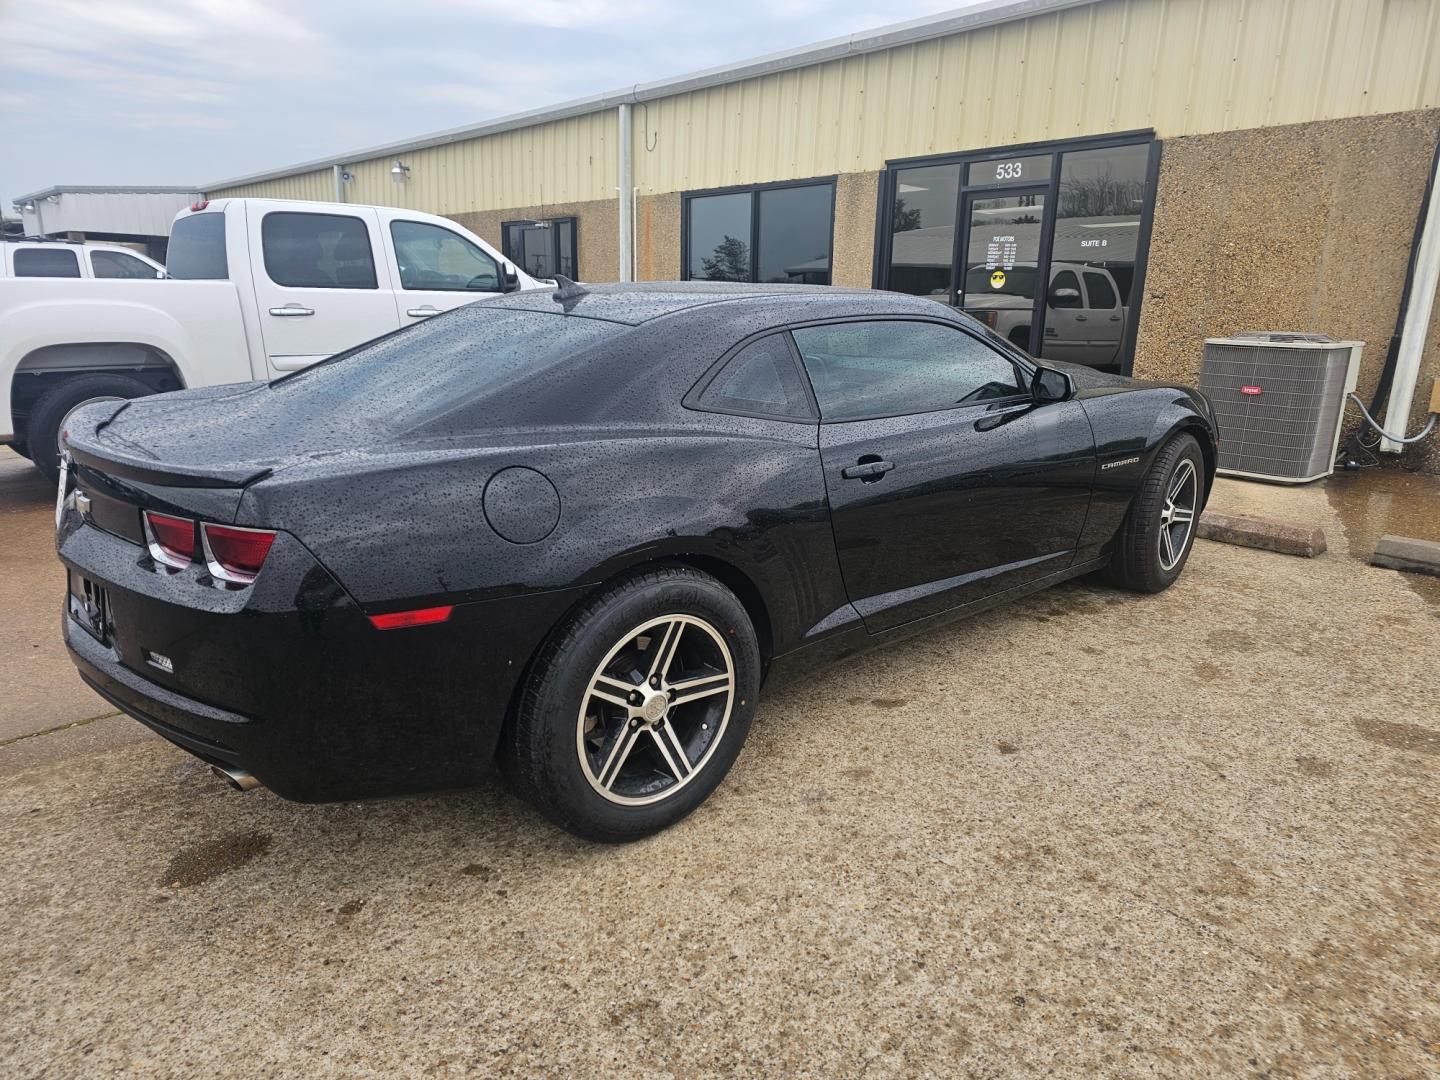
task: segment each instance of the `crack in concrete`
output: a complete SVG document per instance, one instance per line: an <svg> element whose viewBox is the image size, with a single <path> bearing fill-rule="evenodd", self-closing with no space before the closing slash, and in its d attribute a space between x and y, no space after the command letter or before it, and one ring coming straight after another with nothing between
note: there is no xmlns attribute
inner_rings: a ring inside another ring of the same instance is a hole
<svg viewBox="0 0 1440 1080"><path fill-rule="evenodd" d="M30 732L0 740L0 749L24 741L85 726L96 721L122 715L122 711L117 709L109 712L34 732Z"/></svg>

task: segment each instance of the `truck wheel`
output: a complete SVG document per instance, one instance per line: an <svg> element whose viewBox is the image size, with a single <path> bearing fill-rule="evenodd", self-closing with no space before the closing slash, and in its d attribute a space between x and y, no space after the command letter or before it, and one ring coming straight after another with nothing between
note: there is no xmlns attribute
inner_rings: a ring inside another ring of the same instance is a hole
<svg viewBox="0 0 1440 1080"><path fill-rule="evenodd" d="M107 401L121 401L151 394L153 389L138 379L118 374L88 374L64 381L40 397L31 412L26 437L31 460L50 480L57 480L59 471L60 435L69 414L84 405Z"/></svg>

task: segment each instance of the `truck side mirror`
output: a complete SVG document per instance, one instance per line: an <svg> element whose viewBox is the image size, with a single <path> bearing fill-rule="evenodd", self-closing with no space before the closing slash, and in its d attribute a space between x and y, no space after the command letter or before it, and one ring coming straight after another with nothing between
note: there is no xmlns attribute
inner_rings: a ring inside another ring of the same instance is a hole
<svg viewBox="0 0 1440 1080"><path fill-rule="evenodd" d="M509 266L502 268L501 279L501 291L504 293L510 293L520 290L520 284L518 274Z"/></svg>

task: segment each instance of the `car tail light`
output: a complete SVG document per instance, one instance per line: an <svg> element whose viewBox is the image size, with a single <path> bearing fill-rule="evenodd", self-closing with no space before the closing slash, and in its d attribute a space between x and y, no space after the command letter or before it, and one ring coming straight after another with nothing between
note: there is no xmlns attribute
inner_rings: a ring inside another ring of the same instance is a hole
<svg viewBox="0 0 1440 1080"><path fill-rule="evenodd" d="M195 520L175 517L146 510L143 515L147 545L150 555L156 562L175 568L187 568L195 559Z"/></svg>
<svg viewBox="0 0 1440 1080"><path fill-rule="evenodd" d="M369 616L372 625L381 630L385 630L440 623L448 620L453 610L452 604Z"/></svg>
<svg viewBox="0 0 1440 1080"><path fill-rule="evenodd" d="M221 581L239 584L248 584L254 581L265 560L277 534L275 531L202 523L201 533L206 565L212 577Z"/></svg>

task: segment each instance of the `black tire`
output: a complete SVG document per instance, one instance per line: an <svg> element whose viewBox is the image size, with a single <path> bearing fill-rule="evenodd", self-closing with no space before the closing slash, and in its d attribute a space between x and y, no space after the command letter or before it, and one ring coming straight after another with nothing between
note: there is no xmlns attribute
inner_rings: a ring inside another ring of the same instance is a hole
<svg viewBox="0 0 1440 1080"><path fill-rule="evenodd" d="M1008 340L1023 352L1028 353L1030 343L1031 329L1028 325L1024 327L1017 327L1011 330L1008 336Z"/></svg>
<svg viewBox="0 0 1440 1080"><path fill-rule="evenodd" d="M602 842L623 842L645 837L677 823L701 804L720 783L736 759L748 733L759 688L761 665L756 633L741 602L716 579L686 566L661 566L620 579L589 600L551 634L528 674L513 721L500 745L501 767L516 792L559 826L581 837ZM730 698L722 703L720 693L666 707L665 730L693 732L687 739L697 762L682 781L683 766L662 767L664 736L620 703L607 703L591 694L592 678L618 649L617 665L632 663L637 678L634 695L664 696L648 686L640 667L653 661L656 638L634 631L669 615L689 619L677 632L676 663L710 653L730 663ZM633 728L632 749L618 759L625 763L613 773L610 796L599 791L613 752ZM633 804L617 802L627 793L656 801ZM596 756L581 759L593 739Z"/></svg>
<svg viewBox="0 0 1440 1080"><path fill-rule="evenodd" d="M135 378L117 374L96 373L78 376L60 383L40 397L31 411L26 433L29 455L36 466L53 481L58 478L59 464L58 435L66 416L80 404L92 399L118 398L129 399L154 393L149 386Z"/></svg>
<svg viewBox="0 0 1440 1080"><path fill-rule="evenodd" d="M1110 584L1138 592L1157 593L1169 587L1181 575L1193 546L1196 523L1205 498L1205 466L1201 447L1192 435L1180 433L1162 446L1140 484L1124 522L1116 536L1110 562L1102 573ZM1193 476L1194 488L1191 523L1182 540L1176 544L1171 531L1170 565L1162 551L1163 540L1161 535L1168 496L1182 474Z"/></svg>

